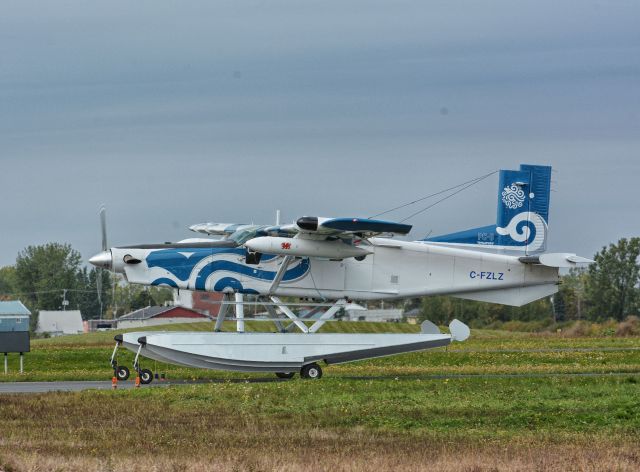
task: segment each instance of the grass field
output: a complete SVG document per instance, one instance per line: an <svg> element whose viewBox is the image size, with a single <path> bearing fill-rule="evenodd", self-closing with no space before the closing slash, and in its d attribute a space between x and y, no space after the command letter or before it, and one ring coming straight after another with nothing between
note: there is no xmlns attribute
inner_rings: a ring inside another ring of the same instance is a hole
<svg viewBox="0 0 640 472"><path fill-rule="evenodd" d="M463 343L453 343L449 348L327 367L324 372L328 376L403 376L477 374L570 373L590 372L613 373L640 373L640 339L635 337L623 338L565 338L553 335L543 336L531 334L475 330L469 340ZM32 352L25 355L25 374L18 374L18 355L10 356L10 375L0 375L0 381L41 380L109 380L112 375L109 360L114 344L113 337L117 331L32 340ZM143 360L143 366L162 373L173 379L215 379L264 377L264 374L241 374L182 368ZM419 326L396 323L372 323L328 322L320 332L418 332ZM155 329L194 330L212 330L212 323L170 325ZM119 349L119 363L132 366L134 354L124 349ZM273 325L263 322L247 322L247 330L271 330ZM234 324L230 323L225 326L230 330L234 329ZM595 349L584 352L578 349Z"/></svg>
<svg viewBox="0 0 640 472"><path fill-rule="evenodd" d="M240 382L263 374L229 374L158 366L172 378L204 378L235 379L229 382L114 391L0 396L0 470L123 470L138 467L151 470L429 470L469 471L520 470L640 470L640 338L572 338L479 331L468 341L439 350L329 367L321 381L296 380L259 383ZM108 363L114 333L33 341L33 350L26 358L27 373L22 377L12 373L9 379L110 379ZM361 329L414 330L410 325L330 323L327 330ZM593 377L569 375L578 373L594 373ZM483 374L478 377L466 377L459 374ZM269 327L260 322L251 328Z"/></svg>

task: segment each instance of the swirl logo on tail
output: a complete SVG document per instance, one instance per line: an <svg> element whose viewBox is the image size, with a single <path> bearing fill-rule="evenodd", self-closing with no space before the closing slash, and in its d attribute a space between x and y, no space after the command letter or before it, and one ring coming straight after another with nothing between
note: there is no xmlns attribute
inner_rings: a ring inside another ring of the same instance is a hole
<svg viewBox="0 0 640 472"><path fill-rule="evenodd" d="M512 218L507 227L496 227L496 232L502 236L508 236L514 241L520 243L524 243L524 249L531 251L537 251L545 248L547 236L547 224L543 218L536 213L530 212L522 212ZM531 232L531 226L534 229L533 238Z"/></svg>

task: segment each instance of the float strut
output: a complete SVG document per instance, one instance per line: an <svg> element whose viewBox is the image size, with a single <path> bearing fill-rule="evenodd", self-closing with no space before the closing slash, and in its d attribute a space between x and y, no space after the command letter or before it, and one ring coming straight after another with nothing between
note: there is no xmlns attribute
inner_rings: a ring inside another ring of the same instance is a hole
<svg viewBox="0 0 640 472"><path fill-rule="evenodd" d="M243 333L245 330L244 313L243 294L239 292L235 293L236 308L237 328L237 332Z"/></svg>
<svg viewBox="0 0 640 472"><path fill-rule="evenodd" d="M281 321L277 320L278 315L274 307L267 301L266 301L264 305L264 306L272 319L274 319L274 323L278 332L283 333L287 332L286 328L284 326Z"/></svg>
<svg viewBox="0 0 640 472"><path fill-rule="evenodd" d="M309 332L313 333L319 330L325 322L333 317L340 309L346 305L346 299L340 299L331 307L309 328Z"/></svg>
<svg viewBox="0 0 640 472"><path fill-rule="evenodd" d="M229 307L229 303L231 302L230 294L224 292L223 297L223 302L220 306L217 317L214 329L215 332L220 332L222 329L224 320L226 316Z"/></svg>
<svg viewBox="0 0 640 472"><path fill-rule="evenodd" d="M116 340L116 344L113 351L110 362L111 366L114 371L114 375L117 368L117 356L116 358L118 348L119 348L121 342Z"/></svg>
<svg viewBox="0 0 640 472"><path fill-rule="evenodd" d="M139 343L139 346L135 356L133 366L135 371L139 374L140 371L139 366L139 358L141 351L141 350L143 347L143 343Z"/></svg>
<svg viewBox="0 0 640 472"><path fill-rule="evenodd" d="M286 316L290 318L301 331L308 334L308 328L278 297L272 296L271 299L283 312Z"/></svg>

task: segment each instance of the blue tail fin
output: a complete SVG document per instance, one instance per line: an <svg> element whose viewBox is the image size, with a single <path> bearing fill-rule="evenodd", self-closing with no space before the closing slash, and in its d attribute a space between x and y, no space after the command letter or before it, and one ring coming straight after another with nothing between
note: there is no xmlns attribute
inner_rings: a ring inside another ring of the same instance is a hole
<svg viewBox="0 0 640 472"><path fill-rule="evenodd" d="M436 237L425 239L425 241L444 244L459 245L486 246L504 250L520 250L528 253L541 252L546 249L548 231L551 173L551 167L547 166L527 165L521 165L519 170L501 170L499 181L497 219L496 224Z"/></svg>

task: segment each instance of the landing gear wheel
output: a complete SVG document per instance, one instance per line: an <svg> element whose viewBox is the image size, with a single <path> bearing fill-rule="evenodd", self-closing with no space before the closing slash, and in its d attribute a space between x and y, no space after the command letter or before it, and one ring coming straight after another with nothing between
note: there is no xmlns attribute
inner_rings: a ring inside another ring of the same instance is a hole
<svg viewBox="0 0 640 472"><path fill-rule="evenodd" d="M129 378L130 374L130 373L129 369L125 366L117 366L116 369L116 376L119 381L125 381Z"/></svg>
<svg viewBox="0 0 640 472"><path fill-rule="evenodd" d="M300 373L301 377L305 379L320 379L322 376L322 369L317 363L314 363L303 366Z"/></svg>
<svg viewBox="0 0 640 472"><path fill-rule="evenodd" d="M143 384L149 384L153 381L153 376L152 372L148 369L143 369L139 371L140 383Z"/></svg>
<svg viewBox="0 0 640 472"><path fill-rule="evenodd" d="M290 379L294 377L295 373L293 372L276 372L276 376L281 379Z"/></svg>

